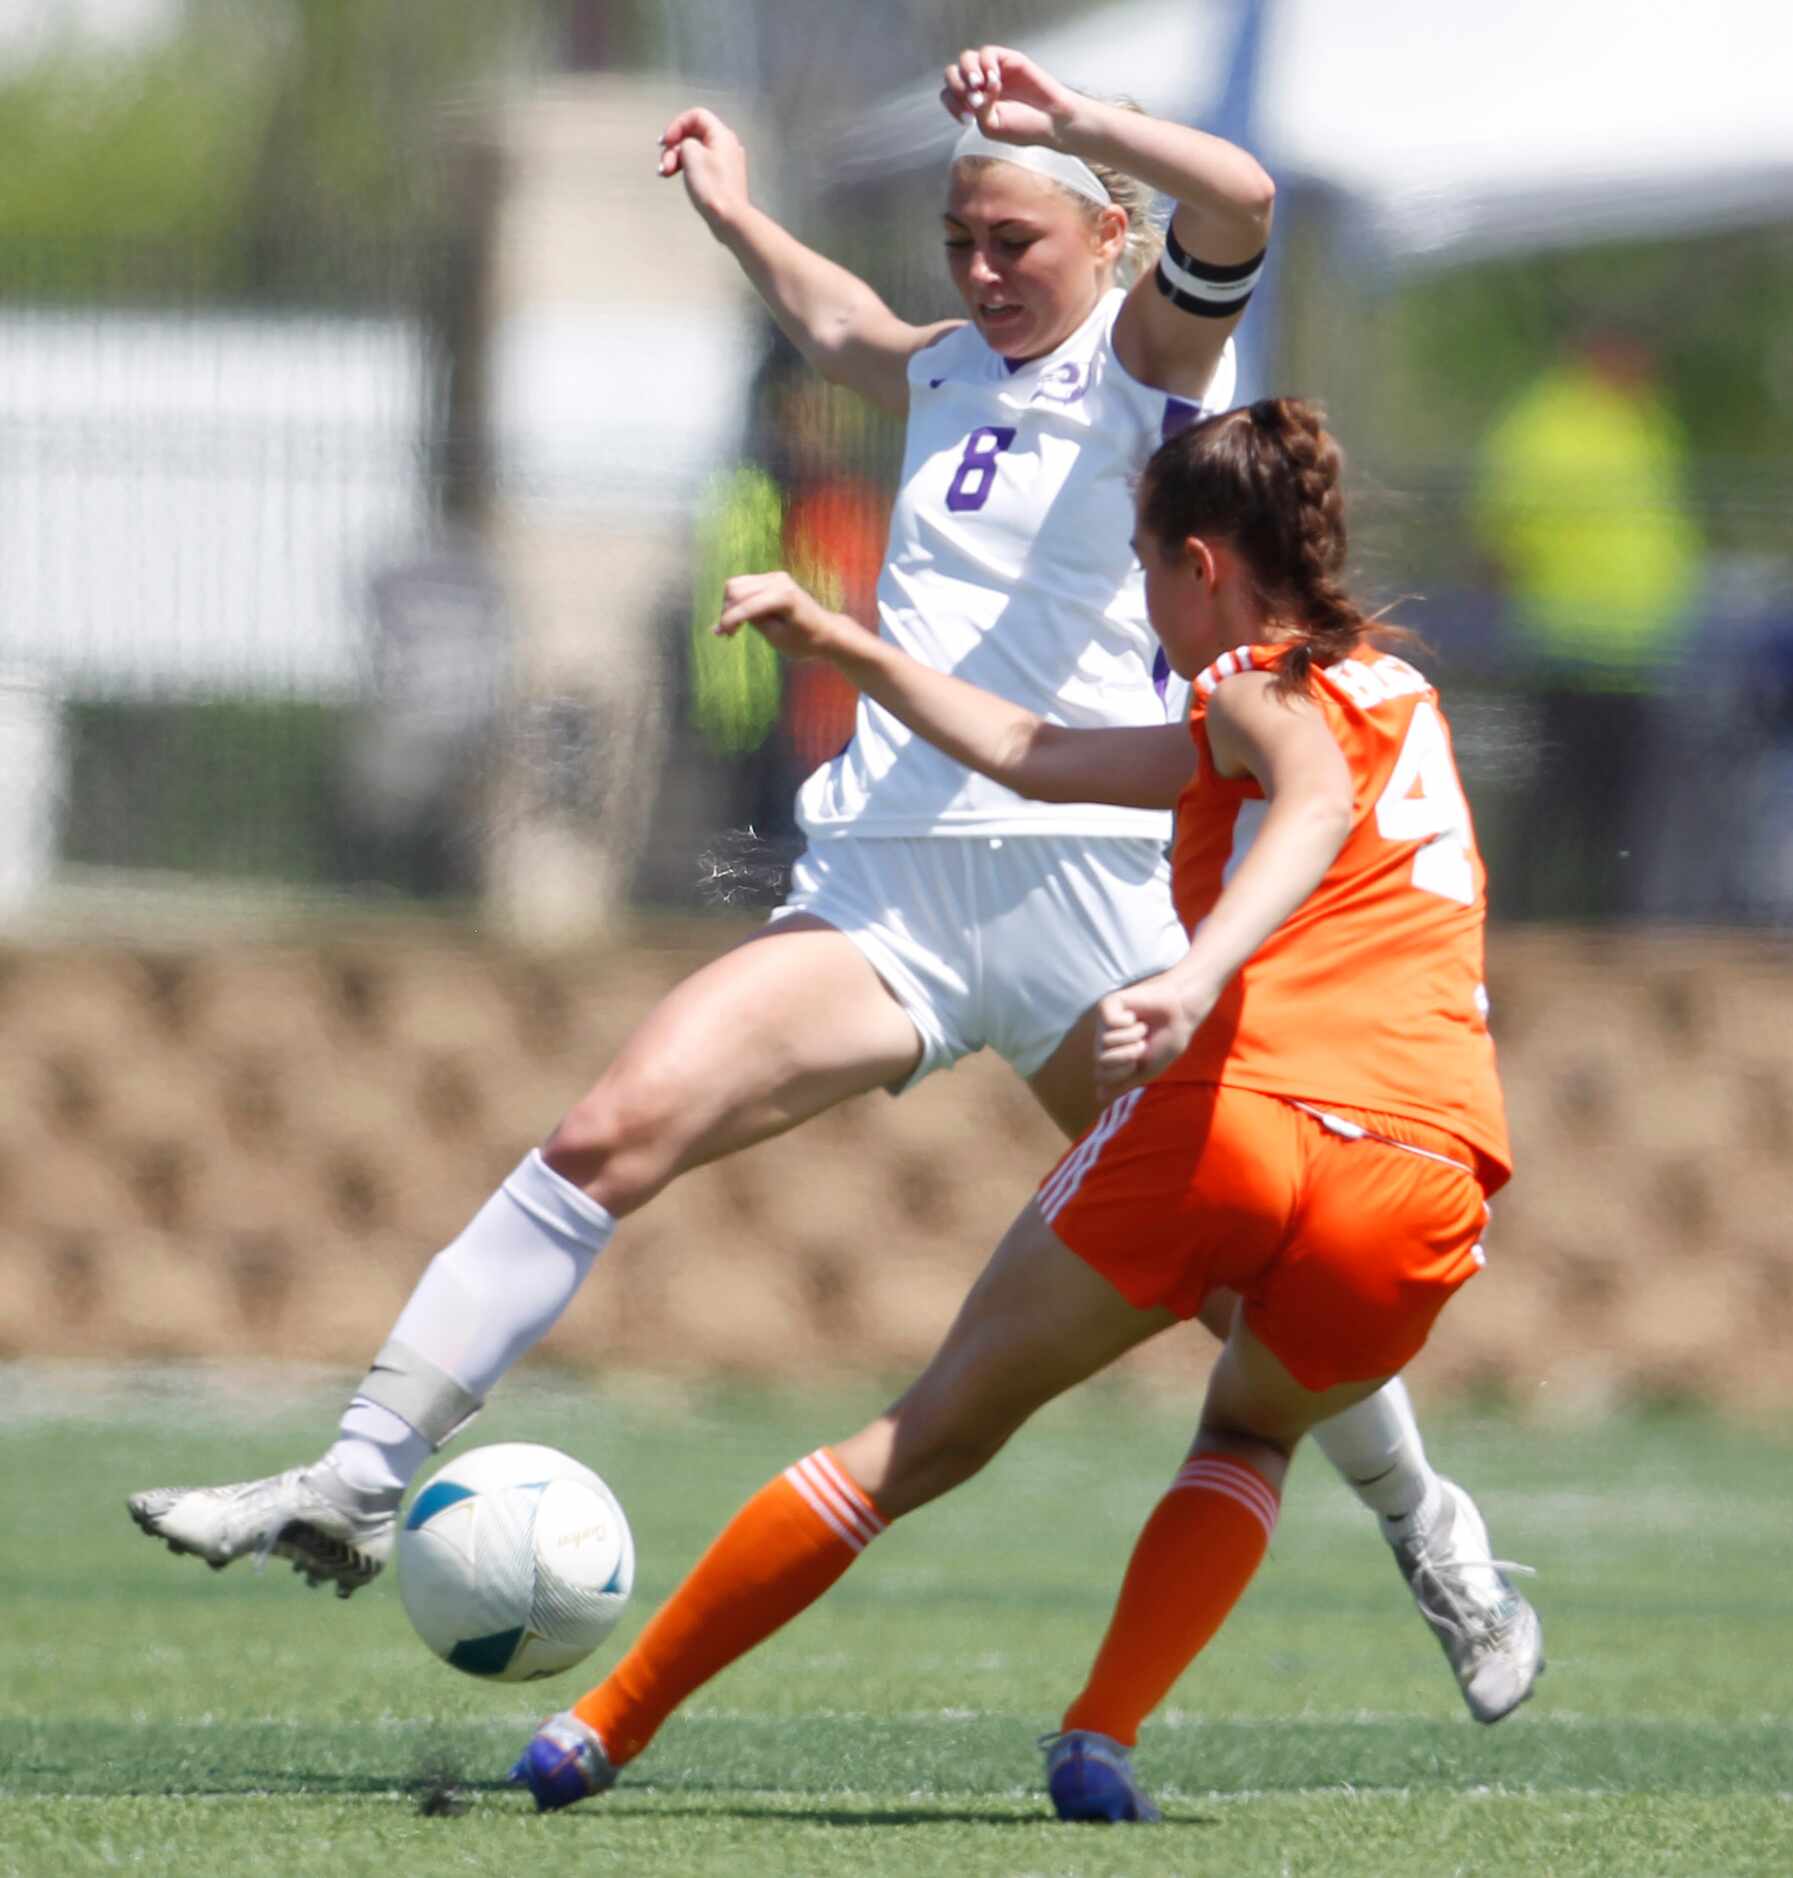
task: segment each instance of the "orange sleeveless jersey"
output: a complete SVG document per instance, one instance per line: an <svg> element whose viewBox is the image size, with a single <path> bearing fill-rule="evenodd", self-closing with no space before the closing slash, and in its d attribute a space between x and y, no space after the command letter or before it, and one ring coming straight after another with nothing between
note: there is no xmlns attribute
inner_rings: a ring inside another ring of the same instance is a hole
<svg viewBox="0 0 1793 1878"><path fill-rule="evenodd" d="M1363 647L1329 668L1314 670L1311 694L1346 757L1354 783L1352 831L1319 887L1244 966L1165 1079L1236 1086L1282 1097L1388 1113L1441 1127L1478 1152L1488 1193L1511 1174L1511 1156L1483 985L1485 876L1437 693L1426 678L1401 658ZM1205 726L1207 700L1230 675L1277 665L1282 647L1237 647L1195 679L1190 722L1199 768L1178 802L1172 880L1178 912L1189 932L1207 915L1267 811L1256 780L1222 778L1215 771Z"/></svg>

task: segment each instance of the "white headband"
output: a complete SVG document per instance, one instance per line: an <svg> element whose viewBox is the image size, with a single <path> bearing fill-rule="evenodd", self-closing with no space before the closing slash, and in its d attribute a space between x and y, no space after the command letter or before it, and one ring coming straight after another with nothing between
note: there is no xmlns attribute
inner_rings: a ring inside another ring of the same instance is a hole
<svg viewBox="0 0 1793 1878"><path fill-rule="evenodd" d="M1101 206L1111 205L1113 197L1090 167L1073 155L1040 145L1014 145L990 139L974 121L969 122L954 146L952 162L969 157L988 158L1013 164L1057 182Z"/></svg>

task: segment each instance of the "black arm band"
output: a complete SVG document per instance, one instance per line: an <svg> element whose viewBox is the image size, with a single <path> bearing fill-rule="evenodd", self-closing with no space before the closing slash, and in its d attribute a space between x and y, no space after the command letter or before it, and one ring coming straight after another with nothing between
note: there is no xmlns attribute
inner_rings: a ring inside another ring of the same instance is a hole
<svg viewBox="0 0 1793 1878"><path fill-rule="evenodd" d="M1173 230L1166 229L1166 248L1157 265L1155 279L1159 291L1181 310L1202 317L1226 319L1244 308L1261 276L1268 249L1244 262L1224 264L1205 262L1189 255L1178 242Z"/></svg>

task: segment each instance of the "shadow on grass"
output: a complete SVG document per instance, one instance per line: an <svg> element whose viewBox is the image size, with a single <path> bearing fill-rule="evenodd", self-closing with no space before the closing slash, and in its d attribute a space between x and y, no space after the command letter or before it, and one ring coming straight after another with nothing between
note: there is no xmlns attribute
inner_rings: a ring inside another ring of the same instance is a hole
<svg viewBox="0 0 1793 1878"><path fill-rule="evenodd" d="M1336 1720L1212 1723L1166 1735L1155 1747L1161 1783L1189 1794L1356 1792L1457 1793L1503 1790L1616 1794L1662 1789L1707 1796L1781 1794L1793 1789L1793 1736L1776 1715L1729 1719L1553 1715L1546 1706L1490 1735L1469 1725ZM362 1724L306 1728L91 1721L0 1724L0 1797L380 1797L450 1812L453 1804L530 1803L503 1778L517 1742L486 1727L445 1727L397 1752L399 1744ZM985 1744L1007 1728L938 1734L867 1720L857 1726L850 1755L835 1738L825 1751L805 1730L696 1724L646 1779L626 1780L602 1804L611 1814L734 1811L749 1815L766 1803L795 1807L799 1816L829 1821L843 1798L906 1800L932 1794L979 1817L1004 1818L1030 1790L1018 1756ZM924 1802L898 1810L919 1822L933 1816Z"/></svg>
<svg viewBox="0 0 1793 1878"><path fill-rule="evenodd" d="M462 1780L441 1776L403 1780L245 1768L222 1780L93 1782L78 1780L71 1769L25 1766L12 1771L26 1777L12 1792L87 1799L254 1800L273 1798L364 1799L406 1798L421 1816L451 1819L498 1810L534 1817L526 1791L502 1779ZM1037 1813L994 1807L846 1807L817 1796L816 1803L755 1801L696 1803L619 1793L566 1809L556 1817L571 1827L601 1828L608 1823L711 1819L813 1824L841 1830L939 1826L1032 1827L1057 1824L1041 1798ZM1217 1815L1167 1813L1161 1823L1170 1828L1214 1827L1221 1823Z"/></svg>
<svg viewBox="0 0 1793 1878"><path fill-rule="evenodd" d="M1059 1825L1042 1800L1036 1813L958 1808L894 1807L851 1808L821 1803L811 1806L793 1803L695 1806L675 1804L629 1805L613 1798L571 1808L561 1815L569 1824L581 1821L600 1826L607 1818L658 1822L681 1819L735 1820L740 1822L803 1823L838 1828L922 1827L940 1825L1028 1828ZM1221 1823L1219 1816L1167 1813L1160 1824L1172 1828L1215 1827Z"/></svg>

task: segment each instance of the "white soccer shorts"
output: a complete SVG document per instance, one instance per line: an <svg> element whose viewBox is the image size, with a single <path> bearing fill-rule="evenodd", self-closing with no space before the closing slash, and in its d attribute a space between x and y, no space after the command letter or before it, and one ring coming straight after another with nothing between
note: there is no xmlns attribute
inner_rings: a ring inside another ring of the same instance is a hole
<svg viewBox="0 0 1793 1878"><path fill-rule="evenodd" d="M1175 963L1188 944L1172 905L1167 855L1157 840L1124 837L955 835L910 838L849 836L812 842L795 863L790 893L771 918L806 912L836 927L862 951L915 1025L924 1046L919 1064L905 1087L985 1046L997 1051L1025 1079L1042 1066L1083 1013L1107 992Z"/></svg>

